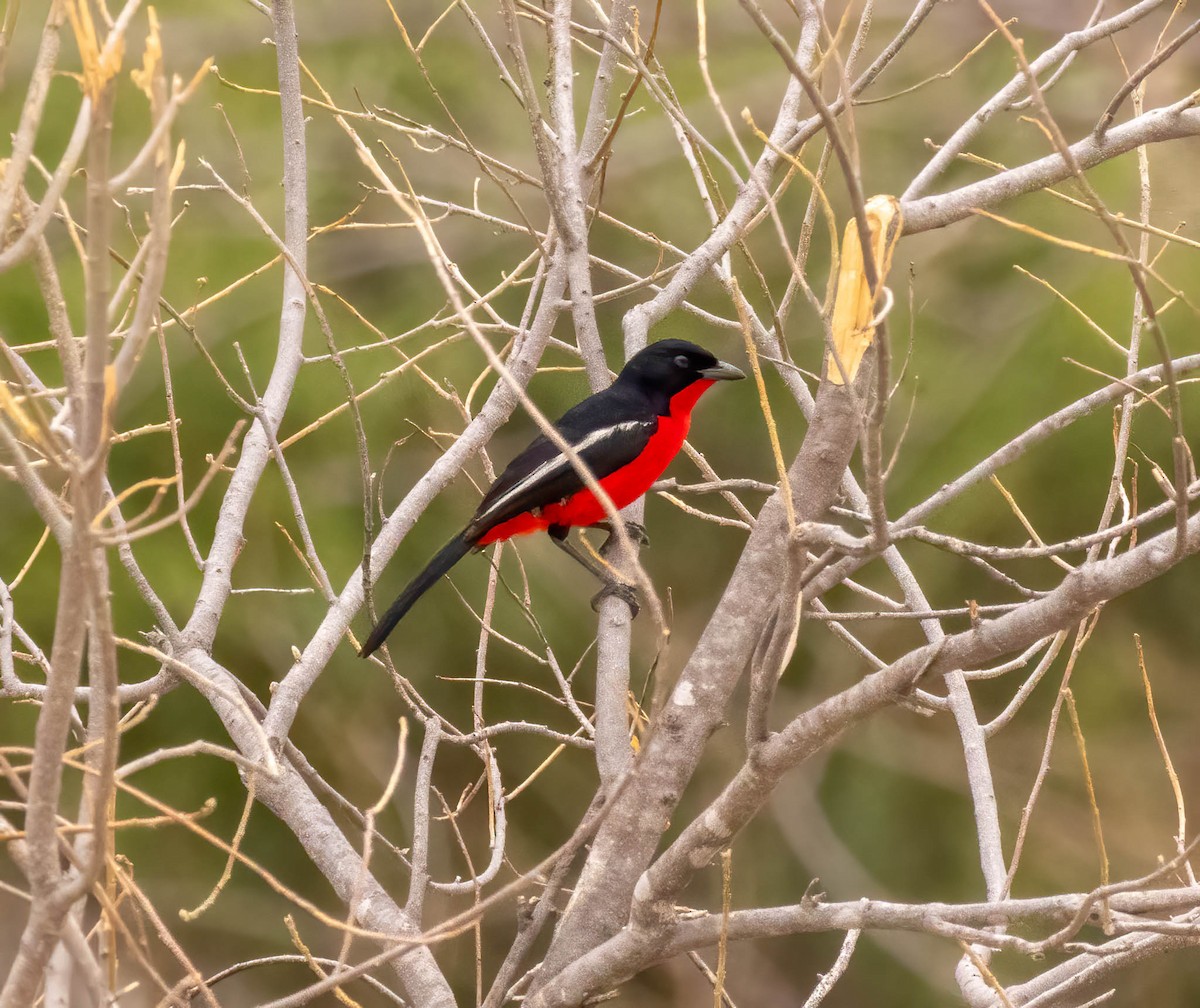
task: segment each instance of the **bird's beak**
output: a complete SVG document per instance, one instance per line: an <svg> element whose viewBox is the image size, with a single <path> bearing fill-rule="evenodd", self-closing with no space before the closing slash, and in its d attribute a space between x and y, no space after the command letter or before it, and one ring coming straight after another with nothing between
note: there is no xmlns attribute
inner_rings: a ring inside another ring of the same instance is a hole
<svg viewBox="0 0 1200 1008"><path fill-rule="evenodd" d="M718 361L716 365L699 370L699 374L706 379L713 380L737 380L745 378L745 374L738 368L726 362Z"/></svg>

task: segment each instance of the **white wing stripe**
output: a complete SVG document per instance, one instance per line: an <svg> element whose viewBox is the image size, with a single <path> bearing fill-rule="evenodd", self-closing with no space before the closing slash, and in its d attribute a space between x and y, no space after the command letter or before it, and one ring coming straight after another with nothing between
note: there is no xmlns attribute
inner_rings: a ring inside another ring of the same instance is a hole
<svg viewBox="0 0 1200 1008"><path fill-rule="evenodd" d="M561 453L542 463L495 501L491 505L486 512L478 517L477 521L481 523L485 522L511 499L538 482L548 478L572 464L565 454ZM609 438L625 432L639 429L644 425L644 421L628 421L594 431L572 446L575 452L580 455L589 448Z"/></svg>

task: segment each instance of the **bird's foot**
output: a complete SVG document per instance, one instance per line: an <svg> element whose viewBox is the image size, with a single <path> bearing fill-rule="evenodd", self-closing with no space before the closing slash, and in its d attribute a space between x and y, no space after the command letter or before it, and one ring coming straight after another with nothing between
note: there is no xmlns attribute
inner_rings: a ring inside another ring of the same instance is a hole
<svg viewBox="0 0 1200 1008"><path fill-rule="evenodd" d="M641 546L650 547L650 539L644 525L631 521L624 521L625 530L631 540ZM612 522L607 520L597 523L596 527L608 532L610 536L615 535Z"/></svg>
<svg viewBox="0 0 1200 1008"><path fill-rule="evenodd" d="M618 581L610 581L591 599L591 606L594 611L598 612L603 599L610 597L617 597L626 603L630 610L632 618L636 618L640 611L637 589L632 585Z"/></svg>

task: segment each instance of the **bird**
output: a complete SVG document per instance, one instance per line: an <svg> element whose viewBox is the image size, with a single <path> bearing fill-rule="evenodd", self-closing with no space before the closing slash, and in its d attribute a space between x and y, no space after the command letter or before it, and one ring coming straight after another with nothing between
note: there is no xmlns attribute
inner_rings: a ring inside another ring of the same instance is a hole
<svg viewBox="0 0 1200 1008"><path fill-rule="evenodd" d="M677 454L688 434L692 410L703 393L717 382L745 378L742 371L694 343L679 339L664 339L652 343L631 357L611 385L570 408L553 426L620 510L646 493ZM571 528L607 525L605 508L583 480L572 461L548 438L541 434L510 462L486 493L468 524L428 562L376 623L358 653L364 659L375 652L417 600L468 553L513 537L546 530L553 542L605 583L607 591L623 596L635 607L632 591L580 551L567 539ZM644 536L644 530L631 524L630 532Z"/></svg>

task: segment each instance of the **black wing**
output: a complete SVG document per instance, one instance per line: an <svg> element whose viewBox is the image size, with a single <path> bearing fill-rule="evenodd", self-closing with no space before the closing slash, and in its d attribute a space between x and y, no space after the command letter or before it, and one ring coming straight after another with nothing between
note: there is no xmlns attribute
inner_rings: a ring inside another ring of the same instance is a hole
<svg viewBox="0 0 1200 1008"><path fill-rule="evenodd" d="M562 500L582 489L585 484L568 458L543 435L539 435L526 449L513 459L486 494L467 530L467 534L477 538L492 528L518 515ZM614 396L601 393L579 404L563 416L555 426L597 479L601 479L633 461L645 448L658 425L658 418Z"/></svg>

